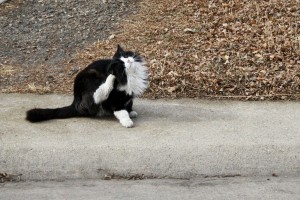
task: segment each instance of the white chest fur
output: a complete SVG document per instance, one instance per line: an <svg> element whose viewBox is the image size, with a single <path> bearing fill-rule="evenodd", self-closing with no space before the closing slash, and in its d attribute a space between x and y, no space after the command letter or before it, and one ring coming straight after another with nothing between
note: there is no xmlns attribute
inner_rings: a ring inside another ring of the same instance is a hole
<svg viewBox="0 0 300 200"><path fill-rule="evenodd" d="M138 62L134 61L125 67L127 78L127 84L122 86L120 86L117 88L121 91L125 91L127 94L137 96L141 95L147 88L148 86L148 72L146 67L146 63L144 61Z"/></svg>

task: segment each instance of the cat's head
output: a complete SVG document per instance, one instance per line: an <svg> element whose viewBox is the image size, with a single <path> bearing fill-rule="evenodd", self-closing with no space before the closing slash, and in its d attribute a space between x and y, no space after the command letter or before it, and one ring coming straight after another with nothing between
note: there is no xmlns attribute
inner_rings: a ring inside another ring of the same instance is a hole
<svg viewBox="0 0 300 200"><path fill-rule="evenodd" d="M129 81L130 82L129 87L125 87L129 90L127 91L129 94L133 93L136 95L140 95L148 86L148 71L144 59L139 55L138 54L131 51L126 51L119 45L118 44L117 50L114 56L113 57L111 67L112 65L113 73L118 81L122 85L128 84L127 81Z"/></svg>
<svg viewBox="0 0 300 200"><path fill-rule="evenodd" d="M144 62L142 58L138 54L131 51L124 51L124 50L119 44L117 47L117 50L113 57L113 60L119 60L123 62L126 70L127 71L132 68L138 67L137 66L137 64L140 64Z"/></svg>

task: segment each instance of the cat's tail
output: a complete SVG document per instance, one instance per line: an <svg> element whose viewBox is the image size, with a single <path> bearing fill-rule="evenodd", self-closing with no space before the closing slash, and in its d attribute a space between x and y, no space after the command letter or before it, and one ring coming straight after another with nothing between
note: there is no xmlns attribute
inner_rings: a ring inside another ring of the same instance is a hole
<svg viewBox="0 0 300 200"><path fill-rule="evenodd" d="M60 108L56 108L52 109L49 108L45 109L38 108L32 109L27 111L26 116L26 120L27 120L33 123L35 122L39 122L54 119L61 119L74 117L78 116L78 113L75 108L73 104L72 105Z"/></svg>

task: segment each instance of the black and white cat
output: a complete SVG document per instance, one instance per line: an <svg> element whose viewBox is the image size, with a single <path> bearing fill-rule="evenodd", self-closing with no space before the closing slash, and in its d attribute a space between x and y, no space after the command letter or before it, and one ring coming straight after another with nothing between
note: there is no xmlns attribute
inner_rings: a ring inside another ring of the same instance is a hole
<svg viewBox="0 0 300 200"><path fill-rule="evenodd" d="M84 69L76 76L74 84L74 99L72 104L66 107L51 109L49 108L45 109L37 108L27 111L27 115L26 119L31 122L38 122L53 119L60 119L74 117L92 117L101 116L107 113L113 113L114 115L124 127L133 127L133 122L131 118L137 117L137 113L132 110L133 102L134 97L141 95L148 87L148 73L144 59L139 55L130 51L124 51L119 45L116 52L112 59L105 59L96 61L92 63Z"/></svg>

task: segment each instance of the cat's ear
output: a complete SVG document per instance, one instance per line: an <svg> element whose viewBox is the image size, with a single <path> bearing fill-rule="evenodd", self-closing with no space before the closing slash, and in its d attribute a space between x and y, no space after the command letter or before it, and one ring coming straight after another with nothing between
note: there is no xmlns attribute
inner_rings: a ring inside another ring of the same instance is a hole
<svg viewBox="0 0 300 200"><path fill-rule="evenodd" d="M113 57L113 59L119 59L124 53L124 51L120 45L118 45L117 48L117 50Z"/></svg>
<svg viewBox="0 0 300 200"><path fill-rule="evenodd" d="M124 52L123 48L118 44L117 47L117 52Z"/></svg>

